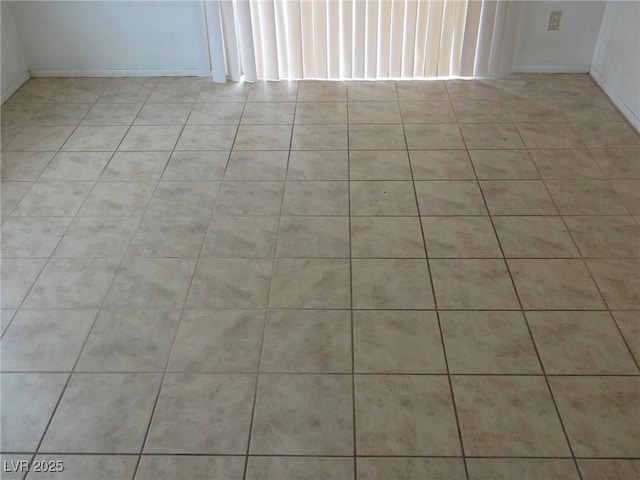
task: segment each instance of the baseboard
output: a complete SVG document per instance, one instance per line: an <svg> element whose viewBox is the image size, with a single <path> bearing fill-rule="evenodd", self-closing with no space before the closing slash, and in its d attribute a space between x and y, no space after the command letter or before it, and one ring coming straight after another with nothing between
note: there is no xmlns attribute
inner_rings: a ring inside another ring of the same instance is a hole
<svg viewBox="0 0 640 480"><path fill-rule="evenodd" d="M193 69L165 70L33 70L30 72L32 77L147 77L170 76L198 76L198 72L195 68Z"/></svg>
<svg viewBox="0 0 640 480"><path fill-rule="evenodd" d="M30 77L29 72L24 72L17 80L6 89L3 89L1 95L1 102L3 103L11 97L25 82L29 80Z"/></svg>
<svg viewBox="0 0 640 480"><path fill-rule="evenodd" d="M590 74L595 81L607 95L614 104L627 119L636 130L640 132L640 118L633 113L633 112L626 104L612 89L606 82L596 69L592 67L590 71Z"/></svg>
<svg viewBox="0 0 640 480"><path fill-rule="evenodd" d="M552 65L545 65L539 66L525 65L523 66L516 66L512 67L512 72L515 73L589 73L591 66L589 65L562 65L558 66Z"/></svg>

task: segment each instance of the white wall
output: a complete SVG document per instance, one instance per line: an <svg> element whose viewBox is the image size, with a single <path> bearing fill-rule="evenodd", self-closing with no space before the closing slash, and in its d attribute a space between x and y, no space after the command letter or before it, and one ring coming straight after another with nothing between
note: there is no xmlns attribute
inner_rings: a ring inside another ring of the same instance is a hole
<svg viewBox="0 0 640 480"><path fill-rule="evenodd" d="M522 73L557 73L562 72L587 73L590 69L606 5L606 1L538 1L534 0L521 2L520 20L512 71ZM563 12L559 31L548 31L547 27L550 13L559 10Z"/></svg>
<svg viewBox="0 0 640 480"><path fill-rule="evenodd" d="M601 29L593 59L592 75L618 107L635 127L640 131L640 4L636 1L608 1Z"/></svg>
<svg viewBox="0 0 640 480"><path fill-rule="evenodd" d="M25 2L11 2L16 25L30 72L34 76L89 76L112 75L195 75L197 71L197 54L193 12L194 2L184 1L77 1L29 1Z"/></svg>
<svg viewBox="0 0 640 480"><path fill-rule="evenodd" d="M27 66L19 40L10 6L2 0L0 13L1 17L1 26L0 30L1 34L0 42L1 48L0 56L1 60L1 77L0 81L2 102L9 98L29 77Z"/></svg>

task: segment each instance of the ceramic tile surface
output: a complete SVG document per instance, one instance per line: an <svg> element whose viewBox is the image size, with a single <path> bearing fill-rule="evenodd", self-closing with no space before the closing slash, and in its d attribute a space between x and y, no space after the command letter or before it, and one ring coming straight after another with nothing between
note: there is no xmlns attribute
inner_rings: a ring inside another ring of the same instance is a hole
<svg viewBox="0 0 640 480"><path fill-rule="evenodd" d="M342 480L432 479L443 480L629 480L640 476L640 416L640 138L589 76L576 74L520 75L491 80L383 81L292 81L219 84L196 77L128 78L32 78L2 106L1 233L2 312L0 330L2 462L61 460L64 474L1 472L9 479L174 480L178 478Z"/></svg>

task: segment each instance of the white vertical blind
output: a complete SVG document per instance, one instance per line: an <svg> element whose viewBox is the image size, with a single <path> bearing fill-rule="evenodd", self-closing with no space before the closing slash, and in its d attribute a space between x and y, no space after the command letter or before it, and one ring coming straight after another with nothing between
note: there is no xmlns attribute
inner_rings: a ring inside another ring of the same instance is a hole
<svg viewBox="0 0 640 480"><path fill-rule="evenodd" d="M212 68L218 82L223 71L233 80L238 78L241 70L249 81L257 78L271 80L305 78L338 79L416 78L454 76L483 76L504 74L510 71L513 54L519 7L513 0L205 0Z"/></svg>

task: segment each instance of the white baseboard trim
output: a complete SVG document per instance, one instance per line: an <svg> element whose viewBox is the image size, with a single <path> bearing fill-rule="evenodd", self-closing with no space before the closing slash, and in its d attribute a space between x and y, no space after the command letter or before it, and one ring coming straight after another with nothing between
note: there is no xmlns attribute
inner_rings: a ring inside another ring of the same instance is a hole
<svg viewBox="0 0 640 480"><path fill-rule="evenodd" d="M30 77L29 72L24 72L15 82L5 89L2 90L1 97L1 102L3 103L11 97L25 82L29 80Z"/></svg>
<svg viewBox="0 0 640 480"><path fill-rule="evenodd" d="M36 70L30 72L32 77L147 77L170 76L198 76L198 71L195 69L167 70Z"/></svg>
<svg viewBox="0 0 640 480"><path fill-rule="evenodd" d="M636 130L640 132L640 119L613 90L606 82L604 79L596 69L592 67L590 71L590 75L603 90L614 104L628 120Z"/></svg>
<svg viewBox="0 0 640 480"><path fill-rule="evenodd" d="M521 66L512 66L512 73L589 73L591 66L589 65L565 65L557 66L543 65L539 66L531 65L525 65Z"/></svg>

